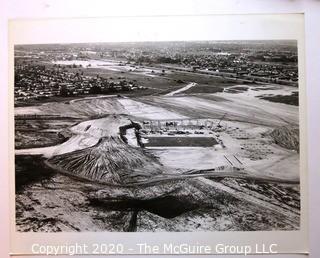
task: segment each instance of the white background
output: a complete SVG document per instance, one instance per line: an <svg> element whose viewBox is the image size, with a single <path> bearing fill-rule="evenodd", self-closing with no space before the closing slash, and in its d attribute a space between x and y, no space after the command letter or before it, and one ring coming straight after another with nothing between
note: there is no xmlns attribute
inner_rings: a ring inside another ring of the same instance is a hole
<svg viewBox="0 0 320 258"><path fill-rule="evenodd" d="M320 207L319 203L320 189L320 157L319 153L320 139L320 37L320 1L310 0L301 1L289 0L222 0L218 1L212 0L201 0L196 1L188 0L119 0L115 1L99 0L82 1L74 0L0 0L0 84L0 116L1 124L0 137L1 141L0 148L0 221L0 258L8 258L9 248L9 223L8 168L7 164L8 156L8 126L7 105L8 87L8 19L35 18L80 17L159 15L191 15L214 14L279 13L305 13L306 59L306 73L308 104L308 125L309 143L308 150L309 166L310 238L310 257L320 258ZM295 257L294 255L282 256L277 257Z"/></svg>

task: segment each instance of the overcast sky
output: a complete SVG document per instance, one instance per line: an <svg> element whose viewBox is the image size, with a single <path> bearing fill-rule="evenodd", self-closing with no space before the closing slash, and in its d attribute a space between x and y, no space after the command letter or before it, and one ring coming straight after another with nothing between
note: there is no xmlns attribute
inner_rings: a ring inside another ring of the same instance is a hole
<svg viewBox="0 0 320 258"><path fill-rule="evenodd" d="M72 19L20 20L16 20L10 21L9 35L12 43L17 44L52 43L74 43L97 42L159 41L202 40L240 40L257 39L261 40L266 39L298 39L303 37L303 15L295 14L288 14L286 15L226 15L204 16L169 16L147 17L120 17L98 18Z"/></svg>

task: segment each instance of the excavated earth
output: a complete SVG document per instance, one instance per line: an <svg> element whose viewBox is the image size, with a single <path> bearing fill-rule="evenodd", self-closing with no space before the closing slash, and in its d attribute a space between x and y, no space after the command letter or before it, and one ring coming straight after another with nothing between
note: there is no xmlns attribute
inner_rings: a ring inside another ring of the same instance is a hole
<svg viewBox="0 0 320 258"><path fill-rule="evenodd" d="M132 126L131 118L143 117L143 111L130 117L123 106L109 99L86 100L82 103L88 111L83 111L81 101L61 105L54 103L36 108L37 114L60 113L64 108L64 113L82 121L63 129L68 136L65 142L54 146L16 150L16 223L18 231L50 232L67 231L242 231L265 230L294 230L300 228L300 193L299 184L269 182L269 183L251 180L226 178L214 179L199 177L189 178L179 177L166 180L157 180L177 172L162 164L159 159L146 149L128 144L123 139L119 127ZM99 118L91 119L107 109L111 110L109 114ZM275 140L282 134L274 130L273 135ZM147 116L154 115L154 109L151 109L150 114L146 111ZM146 109L148 104L141 104ZM19 109L20 114L24 110Z"/></svg>
<svg viewBox="0 0 320 258"><path fill-rule="evenodd" d="M49 232L68 231L207 231L242 230L246 231L259 230L290 230L299 228L299 187L286 186L258 184L228 179L219 182L208 179L200 178L172 181L144 187L128 187L99 185L89 181L81 181L77 178L54 173L38 181L24 186L16 193L16 224L19 231ZM285 206L282 202L288 202Z"/></svg>
<svg viewBox="0 0 320 258"><path fill-rule="evenodd" d="M126 183L139 182L145 177L149 178L153 176L161 173L161 165L156 158L149 154L141 148L135 148L126 144L118 137L111 137L113 136L101 138L94 146L64 154L54 156L46 161L47 165L54 169L58 169L60 172L95 181L102 183L115 184L121 185Z"/></svg>

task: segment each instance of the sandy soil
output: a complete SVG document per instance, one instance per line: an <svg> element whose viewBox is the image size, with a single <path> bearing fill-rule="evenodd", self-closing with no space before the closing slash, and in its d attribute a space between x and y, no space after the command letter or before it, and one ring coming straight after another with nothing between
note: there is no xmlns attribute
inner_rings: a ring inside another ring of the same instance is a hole
<svg viewBox="0 0 320 258"><path fill-rule="evenodd" d="M73 117L87 119L93 116L108 114L120 114L124 112L124 111L120 103L119 104L116 97L102 96L98 96L94 98L86 98L73 100L69 102L51 102L47 103L37 106L19 107L15 108L15 115L53 115L58 116Z"/></svg>
<svg viewBox="0 0 320 258"><path fill-rule="evenodd" d="M159 107L155 105L147 104L145 104L139 101L134 100L127 98L117 100L122 104L123 107L127 112L129 114L136 117L146 119L181 119L186 118L188 117L178 114L179 113L169 111L164 108Z"/></svg>
<svg viewBox="0 0 320 258"><path fill-rule="evenodd" d="M174 168L179 170L184 171L192 169L210 169L221 166L226 166L227 163L222 154L217 152L214 148L183 148L171 148L151 149L152 153L160 158L160 162L166 166Z"/></svg>
<svg viewBox="0 0 320 258"><path fill-rule="evenodd" d="M217 102L200 96L162 97L155 97L145 98L141 100L145 103L152 103L179 113L186 116L200 118L220 118L226 114L225 120L238 121L248 123L246 122L267 126L278 126L291 124L298 125L298 109L297 107L284 104L267 102L269 101L253 98L251 100L244 97L239 97L235 94L223 93L216 96L222 97L225 100Z"/></svg>

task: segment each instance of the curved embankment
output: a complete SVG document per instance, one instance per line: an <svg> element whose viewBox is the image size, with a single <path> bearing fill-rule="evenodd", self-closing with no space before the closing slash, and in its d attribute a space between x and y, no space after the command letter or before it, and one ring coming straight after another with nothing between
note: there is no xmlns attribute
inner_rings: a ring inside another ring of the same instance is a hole
<svg viewBox="0 0 320 258"><path fill-rule="evenodd" d="M98 143L99 139L105 137L114 136L118 136L119 132L119 127L127 125L132 122L126 117L118 115L109 115L103 118L94 119L82 122L75 125L67 129L69 136L72 135L66 142L53 146L48 147L38 148L23 149L15 150L15 155L42 155L47 158L51 158L53 156L72 152L78 150L93 146Z"/></svg>
<svg viewBox="0 0 320 258"><path fill-rule="evenodd" d="M138 182L144 180L161 173L161 165L156 158L152 156L142 149L132 147L126 144L118 137L112 137L114 136L101 138L97 144L91 147L69 153L54 156L46 161L46 164L50 167L60 172L86 179L103 183L114 184L122 184Z"/></svg>

